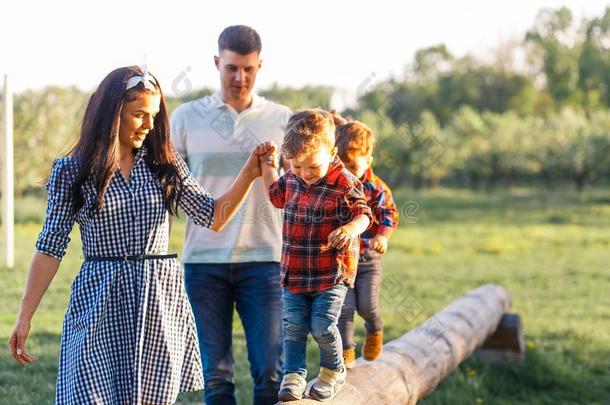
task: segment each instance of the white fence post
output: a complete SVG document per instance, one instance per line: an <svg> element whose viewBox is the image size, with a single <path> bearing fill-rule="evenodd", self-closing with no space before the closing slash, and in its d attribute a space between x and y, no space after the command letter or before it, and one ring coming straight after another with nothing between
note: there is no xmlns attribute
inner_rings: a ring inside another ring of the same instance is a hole
<svg viewBox="0 0 610 405"><path fill-rule="evenodd" d="M8 74L5 74L4 79L3 116L4 120L4 143L3 141L4 150L2 162L2 171L3 175L2 186L2 198L3 202L2 206L3 210L2 221L5 239L5 266L9 268L14 268L14 167L13 144L13 97Z"/></svg>

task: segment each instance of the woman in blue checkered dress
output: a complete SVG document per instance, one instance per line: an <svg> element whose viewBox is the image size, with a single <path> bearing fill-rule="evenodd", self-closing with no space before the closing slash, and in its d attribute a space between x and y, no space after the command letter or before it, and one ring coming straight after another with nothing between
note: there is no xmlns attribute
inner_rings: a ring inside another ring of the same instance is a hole
<svg viewBox="0 0 610 405"><path fill-rule="evenodd" d="M201 367L193 318L183 285L182 267L172 254L168 256L169 218L179 207L199 225L218 230L233 216L260 172L258 156L253 153L236 181L224 195L214 199L191 177L185 163L170 145L167 111L161 90L155 78L137 66L114 70L102 81L88 103L79 140L69 155L55 162L48 183L48 203L46 219L38 239L17 321L9 342L10 349L16 361L23 365L34 361L34 357L26 351L26 343L32 316L57 270L66 249L74 221L80 226L84 262L73 284L62 331L56 398L57 404L166 404L175 402L179 392L203 389Z"/></svg>

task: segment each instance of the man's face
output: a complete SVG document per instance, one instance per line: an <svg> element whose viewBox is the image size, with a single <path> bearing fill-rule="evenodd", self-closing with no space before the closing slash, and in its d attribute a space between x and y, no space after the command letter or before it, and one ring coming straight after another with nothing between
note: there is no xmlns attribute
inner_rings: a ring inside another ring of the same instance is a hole
<svg viewBox="0 0 610 405"><path fill-rule="evenodd" d="M250 98L252 89L254 85L257 73L263 63L257 52L252 52L246 55L242 55L236 52L229 50L222 50L219 56L215 56L215 63L220 75L222 91L226 103L241 103L248 102Z"/></svg>

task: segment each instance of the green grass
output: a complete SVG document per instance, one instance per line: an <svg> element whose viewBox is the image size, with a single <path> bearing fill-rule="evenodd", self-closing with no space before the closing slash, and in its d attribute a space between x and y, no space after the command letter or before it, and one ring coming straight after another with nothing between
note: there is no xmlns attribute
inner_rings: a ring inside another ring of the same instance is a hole
<svg viewBox="0 0 610 405"><path fill-rule="evenodd" d="M489 282L501 283L510 289L513 299L513 310L522 316L528 349L524 364L502 366L490 365L476 359L467 359L423 404L610 404L610 190L597 189L580 195L564 190L552 192L535 189L514 189L491 195L458 190L441 189L433 192L417 192L402 190L396 194L403 211L400 229L395 233L384 261L385 281L382 294L386 340L397 338L468 290ZM59 335L70 286L80 264L78 235L76 231L69 252L33 321L29 348L38 358L37 364L23 369L13 363L6 349L0 350L0 404L52 404L56 373ZM36 219L41 205L33 200L18 205L23 223L17 226L17 265L14 270L0 269L0 340L6 341L13 324L33 247L40 225ZM243 331L237 317L234 322L237 392L239 404L251 403L251 387ZM177 221L172 237L172 250L180 251L184 229L183 221ZM310 375L317 373L317 348L310 341L308 357ZM180 396L181 403L201 403L201 393L191 393ZM358 341L363 339L362 326L359 322Z"/></svg>

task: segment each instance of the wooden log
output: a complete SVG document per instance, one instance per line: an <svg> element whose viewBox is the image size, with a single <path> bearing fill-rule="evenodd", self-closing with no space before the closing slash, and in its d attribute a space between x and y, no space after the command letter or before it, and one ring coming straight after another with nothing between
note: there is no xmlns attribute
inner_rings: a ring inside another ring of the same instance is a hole
<svg viewBox="0 0 610 405"><path fill-rule="evenodd" d="M371 362L358 359L356 366L349 371L346 383L336 397L328 404L413 404L431 393L441 381L490 336L495 332L503 314L509 310L511 302L508 290L500 285L488 284L469 292L454 301L443 310L425 321L421 326L384 345L383 352L378 360ZM310 405L319 403L313 400L305 399L284 403L288 405Z"/></svg>

